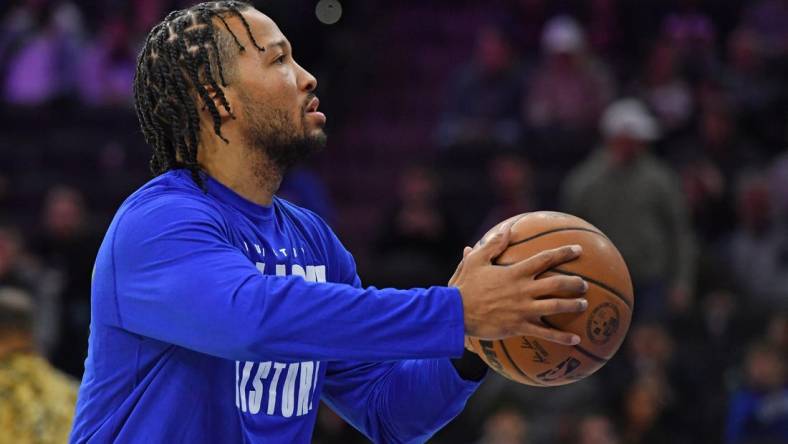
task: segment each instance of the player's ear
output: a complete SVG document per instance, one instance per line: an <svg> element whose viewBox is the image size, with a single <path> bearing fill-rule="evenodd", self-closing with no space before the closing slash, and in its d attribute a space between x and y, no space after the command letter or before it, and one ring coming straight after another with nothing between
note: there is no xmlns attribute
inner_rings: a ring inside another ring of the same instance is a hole
<svg viewBox="0 0 788 444"><path fill-rule="evenodd" d="M212 101L217 110L222 121L228 120L234 118L231 106L229 111L221 97L222 97L216 89L211 85L204 85L205 90ZM225 95L225 99L229 105L229 99ZM226 93L226 89L221 92Z"/></svg>

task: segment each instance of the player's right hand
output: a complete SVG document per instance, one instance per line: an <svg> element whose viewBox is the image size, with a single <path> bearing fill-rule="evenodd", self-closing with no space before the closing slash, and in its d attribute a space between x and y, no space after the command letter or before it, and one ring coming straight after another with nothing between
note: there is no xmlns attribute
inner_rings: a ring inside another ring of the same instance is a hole
<svg viewBox="0 0 788 444"><path fill-rule="evenodd" d="M582 251L580 245L572 245L544 251L529 258L507 266L494 265L492 261L508 248L512 223L505 225L485 243L473 249L466 247L462 259L448 285L458 288L462 296L466 335L489 340L515 336L531 336L566 345L576 345L581 341L578 335L546 327L540 320L542 316L564 313L583 312L589 303L583 297L589 286L582 278L572 276L552 276L535 279L542 273L554 267L578 258Z"/></svg>

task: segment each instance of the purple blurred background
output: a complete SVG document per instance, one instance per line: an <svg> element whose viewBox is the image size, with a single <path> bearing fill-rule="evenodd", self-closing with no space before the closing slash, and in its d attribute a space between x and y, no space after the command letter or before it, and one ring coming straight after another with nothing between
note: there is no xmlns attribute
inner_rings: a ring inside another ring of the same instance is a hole
<svg viewBox="0 0 788 444"><path fill-rule="evenodd" d="M621 250L632 271L637 297L636 320L620 353L597 375L567 387L543 389L518 386L492 375L459 418L434 438L435 443L583 443L788 443L788 150L788 0L636 0L344 1L340 22L325 26L315 15L316 0L251 2L274 19L292 43L297 61L317 77L321 108L328 115L328 150L289 174L280 194L326 217L355 256L366 285L411 287L445 284L463 250L499 220L521 212L553 208L582 216L606 232ZM181 1L131 0L96 1L10 0L0 4L0 286L22 287L35 302L37 348L55 367L80 379L88 335L91 270L97 247L116 207L148 178L149 148L144 144L130 101L136 55L148 30L170 11L193 3ZM366 442L334 414L322 409L314 441L323 444Z"/></svg>

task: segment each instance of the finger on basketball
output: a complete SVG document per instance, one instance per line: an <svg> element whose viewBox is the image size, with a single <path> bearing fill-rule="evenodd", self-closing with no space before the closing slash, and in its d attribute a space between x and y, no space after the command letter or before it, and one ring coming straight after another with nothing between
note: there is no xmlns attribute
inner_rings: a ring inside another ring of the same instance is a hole
<svg viewBox="0 0 788 444"><path fill-rule="evenodd" d="M538 325L531 323L527 323L523 329L522 335L535 337L560 344L572 346L580 343L580 337L577 335L572 333L566 332L551 328Z"/></svg>
<svg viewBox="0 0 788 444"><path fill-rule="evenodd" d="M543 251L533 256L516 263L511 266L513 272L520 274L532 275L536 275L562 264L576 259L582 252L582 247L579 245L569 245Z"/></svg>
<svg viewBox="0 0 788 444"><path fill-rule="evenodd" d="M576 297L581 296L587 292L588 288L587 282L581 278L576 276L555 275L542 278L535 280L528 280L524 285L523 291L532 295L536 299L554 296L566 297Z"/></svg>
<svg viewBox="0 0 788 444"><path fill-rule="evenodd" d="M529 311L538 317L564 313L576 313L584 311L588 306L588 301L582 298L570 299L550 298L552 299L543 299L530 302L528 306Z"/></svg>

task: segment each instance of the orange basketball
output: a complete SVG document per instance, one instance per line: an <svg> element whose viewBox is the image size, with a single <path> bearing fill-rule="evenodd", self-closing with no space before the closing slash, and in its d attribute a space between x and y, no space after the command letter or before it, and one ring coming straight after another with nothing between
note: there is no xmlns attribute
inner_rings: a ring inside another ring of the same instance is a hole
<svg viewBox="0 0 788 444"><path fill-rule="evenodd" d="M542 322L548 326L580 335L581 343L575 346L566 346L527 336L490 341L470 337L470 343L478 355L494 370L509 379L524 384L538 386L554 386L567 384L587 377L603 366L619 349L629 328L634 301L633 288L627 267L617 248L600 230L582 219L568 214L544 211L519 215L502 222L488 232L479 243L483 243L502 225L511 220L517 220L512 227L509 247L494 261L500 265L511 264L530 257L542 251L567 245L580 244L584 250L579 258L543 273L537 278L558 274L579 276L586 280L589 287L585 297L588 301L588 308L582 313L560 314L543 317Z"/></svg>

